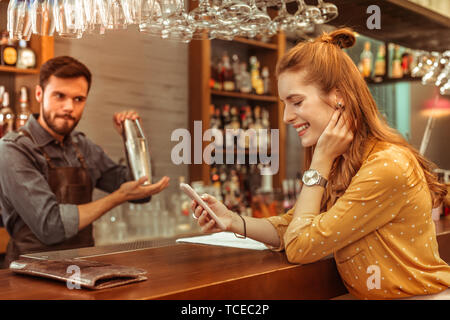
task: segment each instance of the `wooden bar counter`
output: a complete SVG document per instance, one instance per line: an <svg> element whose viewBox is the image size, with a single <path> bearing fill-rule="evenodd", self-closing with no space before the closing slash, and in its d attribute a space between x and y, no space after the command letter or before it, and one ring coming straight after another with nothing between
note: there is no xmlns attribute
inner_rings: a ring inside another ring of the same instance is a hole
<svg viewBox="0 0 450 320"><path fill-rule="evenodd" d="M272 252L268 250L261 251L195 244L173 244L160 247L148 248L105 254L94 254L99 247L80 249L80 258L142 268L148 271L148 280L115 288L99 290L75 289L69 290L63 282L14 274L8 269L0 270L0 299L201 299L206 300L225 299L329 299L347 293L339 275L333 257L327 258L312 264L300 265L289 264L284 253ZM450 220L440 220L436 226L441 257L450 263Z"/></svg>

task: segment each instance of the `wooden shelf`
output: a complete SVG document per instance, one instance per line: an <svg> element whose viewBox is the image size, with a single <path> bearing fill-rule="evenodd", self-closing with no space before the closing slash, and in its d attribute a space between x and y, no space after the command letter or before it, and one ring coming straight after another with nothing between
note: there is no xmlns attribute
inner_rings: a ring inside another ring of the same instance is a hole
<svg viewBox="0 0 450 320"><path fill-rule="evenodd" d="M371 78L369 78L365 79L368 84L380 84L378 85L386 84L390 84L395 83L404 82L421 81L422 78L420 77L416 77L406 76L408 77L396 78L385 78L380 81L377 81Z"/></svg>
<svg viewBox="0 0 450 320"><path fill-rule="evenodd" d="M257 47L262 48L273 50L278 50L278 45L274 43L270 43L264 42L257 40L250 39L238 37L235 37L233 41L249 45Z"/></svg>
<svg viewBox="0 0 450 320"><path fill-rule="evenodd" d="M211 90L211 95L215 96L230 97L240 99L242 99L260 101L276 102L278 101L278 97L274 96L261 95L244 93L238 92Z"/></svg>
<svg viewBox="0 0 450 320"><path fill-rule="evenodd" d="M336 27L349 26L355 31L369 37L385 42L392 42L408 48L421 50L442 52L446 50L450 47L450 20L448 17L407 0L374 0L369 2L366 0L334 0L333 3L338 7L339 16L335 19L327 23ZM381 29L369 29L366 24L368 16L367 9L369 5L375 5L379 6L381 13ZM296 10L297 6L294 2L288 4L288 10Z"/></svg>
<svg viewBox="0 0 450 320"><path fill-rule="evenodd" d="M22 69L14 67L8 66L0 66L0 72L12 73L17 74L39 74L39 69Z"/></svg>

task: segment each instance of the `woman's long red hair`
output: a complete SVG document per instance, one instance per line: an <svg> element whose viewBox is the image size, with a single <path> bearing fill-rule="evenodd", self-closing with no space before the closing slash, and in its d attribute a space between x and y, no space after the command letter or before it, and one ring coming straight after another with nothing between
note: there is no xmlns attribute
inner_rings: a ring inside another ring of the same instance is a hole
<svg viewBox="0 0 450 320"><path fill-rule="evenodd" d="M431 193L434 207L439 206L447 192L445 185L438 182L437 177L433 170L436 166L424 157L414 148L395 130L389 127L387 123L380 113L364 79L351 59L342 49L352 46L356 40L353 32L348 27L324 34L313 41L301 42L285 54L278 63L276 71L277 76L286 71L306 71L305 82L316 84L324 95L324 97L334 89L338 90L343 98L345 108L344 113L347 119L354 119L349 123L354 134L354 138L347 152L336 159L333 165L328 185L322 201L322 212L335 203L348 187L352 178L360 168L362 164L365 144L368 140L373 138L400 146L409 150L415 157L422 168ZM305 148L304 169L310 168L314 146Z"/></svg>

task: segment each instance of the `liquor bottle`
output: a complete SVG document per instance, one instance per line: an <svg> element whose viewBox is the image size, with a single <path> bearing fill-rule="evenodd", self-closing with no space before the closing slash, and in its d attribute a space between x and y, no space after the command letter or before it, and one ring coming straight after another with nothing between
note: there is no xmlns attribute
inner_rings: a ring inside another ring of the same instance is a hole
<svg viewBox="0 0 450 320"><path fill-rule="evenodd" d="M236 91L240 91L239 87L238 86L238 79L240 72L240 63L239 58L237 54L234 54L232 57L232 68L234 84L234 90Z"/></svg>
<svg viewBox="0 0 450 320"><path fill-rule="evenodd" d="M256 131L256 135L257 139L256 144L258 149L262 146L267 146L267 137L263 135L263 131L262 133L261 129L265 129L263 127L261 111L261 107L259 106L255 106L254 109L254 115L255 121L253 127Z"/></svg>
<svg viewBox="0 0 450 320"><path fill-rule="evenodd" d="M34 68L36 65L36 57L35 53L31 49L27 47L27 42L24 40L20 40L19 43L18 53L17 64L17 68L27 69L28 68Z"/></svg>
<svg viewBox="0 0 450 320"><path fill-rule="evenodd" d="M239 118L239 110L237 106L232 106L230 110L231 117L230 128L233 129L239 129L241 128L241 124Z"/></svg>
<svg viewBox="0 0 450 320"><path fill-rule="evenodd" d="M3 32L1 33L0 48L0 63L1 65L5 65L4 61L3 60L3 52L6 47L8 44L8 34L7 32ZM2 95L3 97L3 94Z"/></svg>
<svg viewBox="0 0 450 320"><path fill-rule="evenodd" d="M374 71L375 77L381 81L384 76L385 76L386 70L386 61L385 63L386 50L385 45L380 45L378 49L377 58L375 64L375 69Z"/></svg>
<svg viewBox="0 0 450 320"><path fill-rule="evenodd" d="M240 127L241 129L241 125L239 117L239 110L237 106L232 106L230 112L231 116L231 120L229 128L233 130L232 135L229 136L233 139L229 141L231 145L234 145L234 136L238 139L235 141L239 142L241 134Z"/></svg>
<svg viewBox="0 0 450 320"><path fill-rule="evenodd" d="M17 62L17 50L15 45L12 39L8 38L7 42L3 47L1 55L2 65L9 66L16 66Z"/></svg>
<svg viewBox="0 0 450 320"><path fill-rule="evenodd" d="M411 72L411 68L413 57L409 50L407 50L402 54L401 59L401 64L403 75L410 76Z"/></svg>
<svg viewBox="0 0 450 320"><path fill-rule="evenodd" d="M260 70L260 63L256 56L252 56L251 58L250 56L251 75L252 89L253 89L255 93L260 95L264 94L264 83L262 77L261 79Z"/></svg>
<svg viewBox="0 0 450 320"><path fill-rule="evenodd" d="M270 83L269 72L269 68L266 66L262 68L262 72L263 88L263 94L268 95L270 92Z"/></svg>
<svg viewBox="0 0 450 320"><path fill-rule="evenodd" d="M401 65L401 58L400 49L399 45L395 45L394 48L394 55L392 65L392 72L391 77L394 78L402 78L403 76L403 71Z"/></svg>
<svg viewBox="0 0 450 320"><path fill-rule="evenodd" d="M31 113L28 102L28 97L27 88L23 86L20 90L20 100L19 98L20 106L20 110L16 117L15 128L16 130L26 124L31 115Z"/></svg>
<svg viewBox="0 0 450 320"><path fill-rule="evenodd" d="M247 70L247 63L243 62L240 65L241 69L240 70L240 75L239 79L240 83L240 92L245 93L250 93L252 90L252 81L250 73Z"/></svg>
<svg viewBox="0 0 450 320"><path fill-rule="evenodd" d="M3 94L2 105L2 107L0 115L0 121L3 125L2 132L4 137L9 131L10 132L14 130L14 122L15 117L13 111L10 109L9 104L9 93L5 91Z"/></svg>
<svg viewBox="0 0 450 320"><path fill-rule="evenodd" d="M223 202L221 188L220 174L218 166L214 164L211 169L210 178L211 176L211 184L213 189L212 194L217 200Z"/></svg>
<svg viewBox="0 0 450 320"><path fill-rule="evenodd" d="M223 89L225 91L234 91L235 89L233 70L231 66L230 59L227 53L225 52L222 57L223 69L223 78L224 76Z"/></svg>
<svg viewBox="0 0 450 320"><path fill-rule="evenodd" d="M250 106L246 106L246 118L248 126L247 125L247 130L256 130L255 125L255 123L253 117L253 112ZM254 134L247 134L249 138L245 140L245 144L246 148L254 147L257 148L258 146L258 141L257 132L255 131Z"/></svg>
<svg viewBox="0 0 450 320"><path fill-rule="evenodd" d="M217 69L218 63L217 59L211 63L211 73L210 78L209 85L211 89L220 90L222 90L218 87L220 87L219 83L218 68Z"/></svg>
<svg viewBox="0 0 450 320"><path fill-rule="evenodd" d="M370 50L371 45L369 41L366 41L364 45L364 49L360 56L360 59L362 67L362 74L364 78L367 78L371 76L372 69L373 57L372 53Z"/></svg>
<svg viewBox="0 0 450 320"><path fill-rule="evenodd" d="M219 60L217 66L217 79L216 84L217 90L224 90L224 85L225 71L224 69L222 60Z"/></svg>

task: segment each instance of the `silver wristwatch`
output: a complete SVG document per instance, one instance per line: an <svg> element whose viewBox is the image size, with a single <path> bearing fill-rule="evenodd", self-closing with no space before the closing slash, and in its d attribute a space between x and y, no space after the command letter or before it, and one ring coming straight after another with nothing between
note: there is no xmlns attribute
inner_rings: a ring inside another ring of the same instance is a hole
<svg viewBox="0 0 450 320"><path fill-rule="evenodd" d="M318 185L324 187L326 187L328 180L323 177L320 174L317 170L313 169L308 169L310 170L305 171L303 175L302 180L303 184L307 186L313 186Z"/></svg>

